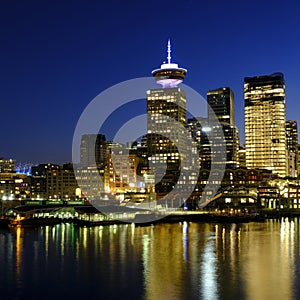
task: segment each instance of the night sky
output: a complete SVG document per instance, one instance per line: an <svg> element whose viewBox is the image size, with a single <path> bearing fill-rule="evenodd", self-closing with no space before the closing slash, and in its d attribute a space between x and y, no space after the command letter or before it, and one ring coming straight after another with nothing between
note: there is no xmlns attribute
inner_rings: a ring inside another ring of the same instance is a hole
<svg viewBox="0 0 300 300"><path fill-rule="evenodd" d="M196 90L205 97L207 90L227 86L231 87L235 95L236 123L240 130L242 142L244 133L243 105L243 78L247 76L264 75L282 71L285 75L287 98L287 119L300 119L299 96L300 70L300 1L265 1L261 0L249 1L212 0L208 1L191 0L183 1L119 1L115 0L103 1L0 1L0 28L1 32L0 65L1 130L0 157L12 158L20 162L42 163L49 162L63 163L71 160L73 134L77 121L87 104L102 91L119 82L133 78L151 76L151 71L159 67L166 58L166 44L169 37L172 42L172 60L188 70L185 83ZM136 107L142 114L147 107Z"/></svg>

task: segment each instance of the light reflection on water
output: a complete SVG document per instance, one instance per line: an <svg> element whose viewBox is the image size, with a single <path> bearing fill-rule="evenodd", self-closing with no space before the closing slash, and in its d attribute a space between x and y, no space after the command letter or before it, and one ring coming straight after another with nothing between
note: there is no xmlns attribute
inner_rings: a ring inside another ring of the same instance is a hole
<svg viewBox="0 0 300 300"><path fill-rule="evenodd" d="M300 293L299 280L299 219L270 220L260 223L232 224L206 224L188 223L166 224L144 227L138 227L128 224L115 226L79 227L69 224L31 228L20 228L0 229L0 299L79 299L93 297L93 299L144 299L148 300L171 299L247 299L254 300L282 299L286 300L299 299Z"/></svg>

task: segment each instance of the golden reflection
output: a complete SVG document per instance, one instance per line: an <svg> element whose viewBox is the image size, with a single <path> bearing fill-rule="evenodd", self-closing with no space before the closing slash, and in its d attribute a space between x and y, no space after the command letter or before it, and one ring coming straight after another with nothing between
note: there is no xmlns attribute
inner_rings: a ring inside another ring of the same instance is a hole
<svg viewBox="0 0 300 300"><path fill-rule="evenodd" d="M215 231L216 245L216 252L220 251L219 250L219 238L218 234L219 230L219 226L217 223L215 226Z"/></svg>
<svg viewBox="0 0 300 300"><path fill-rule="evenodd" d="M192 290L198 295L204 286L206 296L215 294L214 286L218 283L213 281L216 275L215 256L215 238L214 229L211 224L200 224L189 222L180 224L164 224L151 227L149 231L144 230L143 245L143 257L145 290L145 299L149 300L164 299L189 299Z"/></svg>
<svg viewBox="0 0 300 300"><path fill-rule="evenodd" d="M46 260L48 259L49 251L49 236L50 226L45 226L45 248L46 256Z"/></svg>
<svg viewBox="0 0 300 300"><path fill-rule="evenodd" d="M134 246L135 236L135 223L132 223L130 227L131 227L131 245Z"/></svg>
<svg viewBox="0 0 300 300"><path fill-rule="evenodd" d="M245 283L247 299L251 300L262 299L284 299L286 300L293 299L293 276L295 265L295 257L290 255L290 253L293 243L293 227L288 219L283 219L279 222L276 220L269 220L264 224L265 230L263 239L259 236L260 232L253 231L249 235L249 239L241 239L241 253L243 253L242 270L243 268L242 277Z"/></svg>
<svg viewBox="0 0 300 300"><path fill-rule="evenodd" d="M18 281L20 280L21 276L22 255L23 245L23 228L19 226L17 226L16 231L16 277Z"/></svg>
<svg viewBox="0 0 300 300"><path fill-rule="evenodd" d="M204 245L203 254L203 260L201 266L201 274L200 272L201 283L200 288L203 299L212 300L218 299L217 282L217 270L215 246L215 240L211 239L208 239L208 242Z"/></svg>
<svg viewBox="0 0 300 300"><path fill-rule="evenodd" d="M211 298L213 297L217 297L218 294L226 295L227 299L235 299L237 296L233 284L239 281L240 267L239 269L240 249L240 236L241 238L240 227L241 225L233 223L234 224L215 224L215 250L213 249L211 244L211 248L215 253L215 258L212 254L210 259L215 261L214 270L211 265L209 266L210 272L210 276L215 278L215 284L213 287L213 296L206 296ZM222 286L222 291L219 291L219 284L223 285ZM208 257L210 256L206 254Z"/></svg>
<svg viewBox="0 0 300 300"><path fill-rule="evenodd" d="M56 226L52 227L52 241L55 242L56 228Z"/></svg>
<svg viewBox="0 0 300 300"><path fill-rule="evenodd" d="M144 235L143 240L143 257L145 282L146 284L145 299L180 299L174 290L174 286L179 286L183 284L185 276L184 260L182 259L183 255L183 244L178 242L182 237L182 230L180 231L180 225L175 225L165 224L160 226L156 226L150 231L150 235Z"/></svg>
<svg viewBox="0 0 300 300"><path fill-rule="evenodd" d="M143 260L144 274L144 278L145 282L148 282L149 268L149 257L148 259L149 253L150 239L148 235L145 234L143 237L143 243L142 241L143 247Z"/></svg>
<svg viewBox="0 0 300 300"><path fill-rule="evenodd" d="M99 257L100 256L102 252L103 242L103 226L99 226L98 228L97 226L98 234L98 242L96 246L98 248L97 251L99 253Z"/></svg>
<svg viewBox="0 0 300 300"><path fill-rule="evenodd" d="M34 240L35 258L30 254L31 263L38 264L38 244L41 240L45 239L46 267L51 260L46 257L51 258L52 250L61 250L61 255L65 254L65 262L70 251L76 251L76 262L82 262L76 270L79 274L91 271L87 266L95 266L101 261L101 268L105 277L100 278L111 288L115 288L115 277L121 282L130 284L132 274L136 274L144 285L144 292L143 299L147 300L168 299L245 299L249 300L266 299L278 299L291 300L295 298L294 294L297 262L299 247L299 219L286 219L279 220L270 220L259 223L252 222L243 224L203 224L188 222L173 224L161 224L146 227L131 225L126 225L83 228L75 228L69 224L64 226L44 227L44 236L38 235L39 241ZM16 278L21 281L25 256L22 257L23 247L28 245L26 228L15 227ZM89 265L90 258L94 258L93 265ZM75 245L68 248L68 243ZM112 278L106 275L113 274ZM132 272L138 269L137 273Z"/></svg>
<svg viewBox="0 0 300 300"><path fill-rule="evenodd" d="M99 234L100 244L100 248L101 250L103 235L103 226L99 226Z"/></svg>
<svg viewBox="0 0 300 300"><path fill-rule="evenodd" d="M226 237L225 239L226 230L224 226L222 229L222 246L223 260L227 259L226 258L226 250L225 252L226 248Z"/></svg>
<svg viewBox="0 0 300 300"><path fill-rule="evenodd" d="M231 270L234 270L236 265L236 259L237 255L236 250L237 250L236 241L236 224L232 224L230 230L229 235L230 233L230 238L229 243L230 243L229 247L230 251L230 266Z"/></svg>
<svg viewBox="0 0 300 300"><path fill-rule="evenodd" d="M124 225L120 228L119 239L119 246L120 244L119 255L121 264L124 265L126 262L126 249L127 239L127 227L128 226Z"/></svg>
<svg viewBox="0 0 300 300"><path fill-rule="evenodd" d="M295 224L293 220L291 221L290 232L290 241L291 239L290 245L291 243L290 250L290 256L293 257L295 256Z"/></svg>
<svg viewBox="0 0 300 300"><path fill-rule="evenodd" d="M82 228L82 244L84 249L88 248L87 247L87 231L88 231L87 227L83 227L85 228Z"/></svg>

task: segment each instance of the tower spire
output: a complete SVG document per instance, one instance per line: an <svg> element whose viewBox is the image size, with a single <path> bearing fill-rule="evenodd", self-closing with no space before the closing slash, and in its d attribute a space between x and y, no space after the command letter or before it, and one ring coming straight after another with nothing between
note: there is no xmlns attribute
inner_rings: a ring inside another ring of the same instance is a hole
<svg viewBox="0 0 300 300"><path fill-rule="evenodd" d="M162 85L164 89L165 88L170 88L177 87L178 84L182 82L187 72L187 70L179 67L178 64L174 63L171 62L171 44L170 39L168 39L167 48L167 63L163 62L160 69L152 70L152 74L155 78L157 83Z"/></svg>
<svg viewBox="0 0 300 300"><path fill-rule="evenodd" d="M168 64L172 63L171 62L171 43L169 38L168 40L168 44L167 48L169 49L167 49L168 57L167 55Z"/></svg>

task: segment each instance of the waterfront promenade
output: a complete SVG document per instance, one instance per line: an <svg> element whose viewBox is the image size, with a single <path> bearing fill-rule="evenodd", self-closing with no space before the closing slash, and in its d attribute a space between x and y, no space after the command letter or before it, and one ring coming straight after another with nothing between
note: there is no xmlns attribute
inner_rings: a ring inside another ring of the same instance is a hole
<svg viewBox="0 0 300 300"><path fill-rule="evenodd" d="M176 210L159 210L155 211L138 209L133 207L125 207L109 205L103 206L97 208L91 205L77 205L72 206L54 205L49 205L45 207L22 205L8 209L0 218L0 225L5 226L15 226L19 225L27 226L35 226L56 224L63 223L72 223L81 226L87 226L108 225L124 223L135 223L136 225L145 226L158 223L163 223L182 222L186 221L191 222L224 222L237 223L255 221L263 221L266 219L277 219L283 217L296 217L300 216L300 210L285 209L277 210L256 209L251 211L232 210L222 211L197 210L191 211L178 209Z"/></svg>

